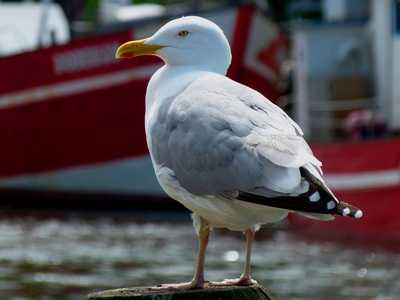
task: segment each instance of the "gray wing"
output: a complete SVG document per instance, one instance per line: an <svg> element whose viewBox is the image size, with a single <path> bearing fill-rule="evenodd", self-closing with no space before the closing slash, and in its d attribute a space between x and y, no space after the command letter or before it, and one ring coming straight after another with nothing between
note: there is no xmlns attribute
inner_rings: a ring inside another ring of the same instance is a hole
<svg viewBox="0 0 400 300"><path fill-rule="evenodd" d="M156 164L166 166L171 169L182 186L194 194L213 194L241 190L246 191L257 189L266 193L281 193L290 194L304 188L299 168L310 163L318 169L321 164L313 155L309 147L303 138L301 130L283 111L254 90L220 75L208 75L198 79L188 86L181 94L164 102L159 109L155 123L150 130L152 154Z"/></svg>

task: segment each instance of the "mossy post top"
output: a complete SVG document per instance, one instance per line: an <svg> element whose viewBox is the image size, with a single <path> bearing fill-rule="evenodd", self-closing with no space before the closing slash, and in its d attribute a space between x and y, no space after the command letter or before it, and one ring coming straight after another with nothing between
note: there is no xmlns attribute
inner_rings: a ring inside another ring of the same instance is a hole
<svg viewBox="0 0 400 300"><path fill-rule="evenodd" d="M108 290L92 293L88 295L88 300L272 300L272 298L265 288L260 285L254 285L246 287L240 286L220 286L206 285L205 289L185 290L176 290L154 291L147 287L122 288L120 289Z"/></svg>

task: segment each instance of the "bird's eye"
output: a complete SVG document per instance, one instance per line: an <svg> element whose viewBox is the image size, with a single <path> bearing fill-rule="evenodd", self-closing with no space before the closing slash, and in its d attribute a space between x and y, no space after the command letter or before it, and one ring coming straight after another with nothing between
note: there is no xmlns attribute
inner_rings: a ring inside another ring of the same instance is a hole
<svg viewBox="0 0 400 300"><path fill-rule="evenodd" d="M183 31L179 31L178 34L179 37L185 37L189 35L189 31L185 30L181 30Z"/></svg>

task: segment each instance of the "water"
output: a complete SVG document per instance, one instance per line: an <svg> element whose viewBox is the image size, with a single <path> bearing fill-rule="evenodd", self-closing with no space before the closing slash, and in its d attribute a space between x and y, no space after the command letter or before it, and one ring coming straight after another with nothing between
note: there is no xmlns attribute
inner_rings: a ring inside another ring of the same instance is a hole
<svg viewBox="0 0 400 300"><path fill-rule="evenodd" d="M174 222L148 222L148 216L137 214L133 216L122 215L104 216L82 215L53 217L27 214L0 218L0 299L22 300L27 299L85 299L87 293L103 289L131 286L149 285L164 282L176 282L190 279L193 271L196 241L190 221L186 215L176 216L164 215L164 219L179 220ZM307 243L283 230L261 232L254 246L253 263L253 276L261 283L269 288L278 300L360 299L389 300L399 298L400 290L400 255L377 250L371 251L326 243ZM216 280L239 276L243 261L243 236L222 231L213 231L208 249L206 269L207 280Z"/></svg>

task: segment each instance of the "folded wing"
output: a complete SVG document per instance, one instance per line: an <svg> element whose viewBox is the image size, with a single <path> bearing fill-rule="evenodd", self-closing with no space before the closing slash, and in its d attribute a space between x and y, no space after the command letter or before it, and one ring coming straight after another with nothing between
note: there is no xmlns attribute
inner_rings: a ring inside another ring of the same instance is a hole
<svg viewBox="0 0 400 300"><path fill-rule="evenodd" d="M310 191L310 186L317 186L309 180L316 177L319 182L318 186L329 196L328 202L333 201L337 207L339 202L322 180L321 164L303 138L301 129L287 114L256 91L220 75L210 74L196 80L177 96L164 102L158 112L158 124L151 129L151 141L153 157L158 165L166 166L172 170L181 185L191 193L200 195L221 194L229 192L238 192L244 202L255 198L267 205L275 206L268 199L274 198L279 203L294 203L294 205L281 204L282 208L313 213L336 213L332 210L309 209L303 205L299 205L300 201L288 202L288 200Z"/></svg>

